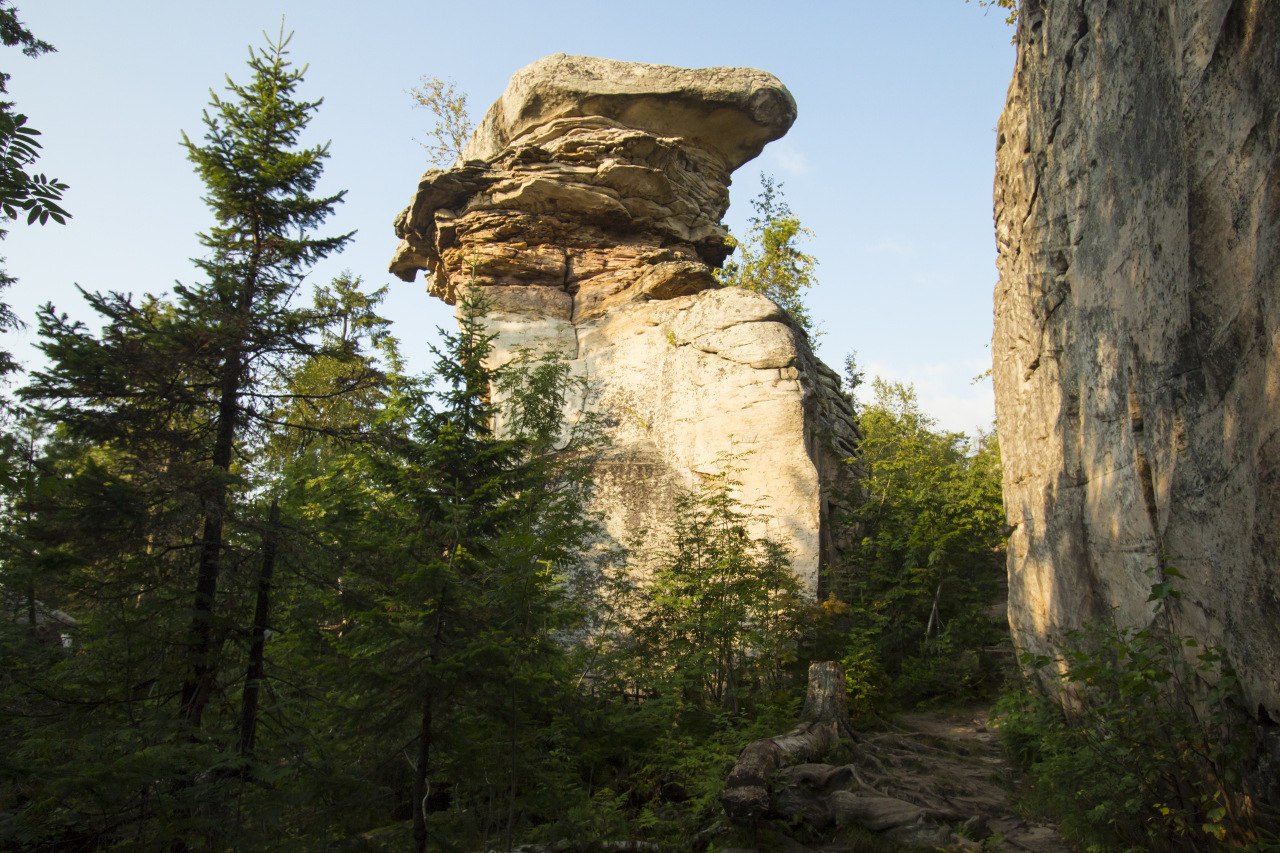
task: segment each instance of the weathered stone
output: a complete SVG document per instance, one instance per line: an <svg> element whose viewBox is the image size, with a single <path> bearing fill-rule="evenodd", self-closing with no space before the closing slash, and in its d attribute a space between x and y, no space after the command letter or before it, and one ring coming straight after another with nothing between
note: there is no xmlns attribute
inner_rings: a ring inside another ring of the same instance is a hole
<svg viewBox="0 0 1280 853"><path fill-rule="evenodd" d="M494 361L500 365L522 349L561 352L575 372L595 384L593 398L576 402L607 415L611 448L597 467L595 505L616 541L662 523L676 489L732 465L740 482L737 498L759 510L757 530L788 546L797 575L811 594L819 592L819 567L840 548L827 518L852 483L848 459L859 441L850 406L833 372L815 358L802 331L771 301L752 292L720 289L711 270L729 251L721 219L727 207L729 173L786 131L795 117L794 101L776 77L749 69L683 69L557 55L521 70L486 117L459 166L427 172L395 226L401 240L391 270L408 281L426 269L430 293L452 303L461 287L479 286L492 302L487 328L496 335Z"/></svg>
<svg viewBox="0 0 1280 853"><path fill-rule="evenodd" d="M490 108L464 154L464 159L490 160L525 135L560 117L603 117L662 136L681 137L719 154L730 172L759 154L765 144L783 136L796 117L795 101L774 76L754 69L734 68L687 69L556 53L520 70L512 78L503 96Z"/></svg>
<svg viewBox="0 0 1280 853"><path fill-rule="evenodd" d="M1280 256L1280 15L1275 4L1206 0L1135 0L1119 4L1082 0L1040 0L1021 4L1017 64L998 132L995 208L1000 274L995 300L994 375L1007 513L1014 530L1009 546L1010 618L1018 646L1037 653L1055 653L1064 630L1106 618L1141 627L1165 607L1176 630L1225 647L1251 709L1263 723L1280 719ZM1179 570L1181 599L1149 603L1149 589L1170 567Z"/></svg>

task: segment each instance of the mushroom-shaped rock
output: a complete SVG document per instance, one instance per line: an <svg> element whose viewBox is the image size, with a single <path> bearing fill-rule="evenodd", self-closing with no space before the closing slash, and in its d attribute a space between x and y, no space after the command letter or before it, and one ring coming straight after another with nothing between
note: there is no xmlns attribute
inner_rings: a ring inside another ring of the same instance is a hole
<svg viewBox="0 0 1280 853"><path fill-rule="evenodd" d="M557 118L598 116L660 136L683 138L719 155L730 172L759 154L766 144L783 136L796 119L796 104L790 93L774 75L754 69L721 67L692 69L555 53L516 72L501 98L492 105L464 153L464 159L489 160L524 134Z"/></svg>
<svg viewBox="0 0 1280 853"><path fill-rule="evenodd" d="M610 422L610 454L596 466L596 506L611 537L624 542L637 528L661 529L675 490L737 458L740 500L762 510L756 534L770 534L790 551L795 572L810 593L819 593L819 566L838 557L837 527L827 521L851 486L851 469L844 463L859 442L849 403L833 373L814 357L803 332L769 299L743 289L721 289L713 272L731 250L723 224L731 172L788 130L795 117L795 102L775 76L751 69L685 69L556 54L521 70L485 118L458 165L425 173L394 227L401 240L391 270L407 281L426 269L429 293L453 304L460 288L481 287L491 307L485 325L495 337L493 359L500 364L522 350L559 351L577 373L593 382L589 405Z"/></svg>

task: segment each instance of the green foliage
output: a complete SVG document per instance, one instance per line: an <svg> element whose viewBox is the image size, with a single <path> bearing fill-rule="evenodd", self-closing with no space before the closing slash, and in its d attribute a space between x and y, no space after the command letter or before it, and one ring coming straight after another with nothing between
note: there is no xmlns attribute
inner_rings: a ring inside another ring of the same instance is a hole
<svg viewBox="0 0 1280 853"><path fill-rule="evenodd" d="M587 409L594 390L587 379L573 374L565 354L553 351L538 354L522 348L494 377L494 387L500 400L496 423L498 432L528 443L533 453L539 455L559 451L573 452L594 447L602 440L602 425L598 416ZM571 419L566 414L572 408L576 413Z"/></svg>
<svg viewBox="0 0 1280 853"><path fill-rule="evenodd" d="M843 383L843 390L850 398L856 401L856 392L865 382L865 371L858 362L856 352L851 352L846 355L844 362Z"/></svg>
<svg viewBox="0 0 1280 853"><path fill-rule="evenodd" d="M295 94L307 70L294 68L287 58L290 35L281 34L263 48L251 49L247 64L253 76L247 85L226 80L227 98L211 92L210 107L203 112L205 131L202 145L183 134L183 145L208 191L205 200L218 223L200 238L211 257L195 261L209 278L209 296L216 296L223 307L244 310L280 300L292 292L313 263L341 249L350 239L350 234L320 237L314 232L334 211L346 192L320 197L310 195L318 185L328 153L328 144L303 149L297 144L321 102L296 100ZM272 331L296 332L286 326Z"/></svg>
<svg viewBox="0 0 1280 853"><path fill-rule="evenodd" d="M571 454L553 454L545 436L560 434L556 404L530 396L560 391L564 361L531 366L532 378L502 378L487 366L492 344L480 321L485 305L467 292L460 303L460 332L445 335L432 380L403 380L386 403L375 431L378 441L331 451L325 464L298 469L306 477L289 496L293 514L308 519L337 583L336 594L318 596L302 659L320 657L333 670L325 686L347 732L344 748L356 761L356 772L340 771L356 795L394 802L412 822L418 847L435 838L506 844L540 815L557 811L565 784L545 785L546 778L563 772L564 733L555 720L573 680L566 645L556 639L573 631L580 617L565 581L580 561L580 545L593 526L583 507L588 487L579 459ZM498 436L492 428L499 409L491 390L501 383L511 406L541 413L535 429ZM428 810L415 806L434 792L452 804ZM386 768L371 778L367 767Z"/></svg>
<svg viewBox="0 0 1280 853"><path fill-rule="evenodd" d="M800 249L800 241L812 234L791 211L782 196L782 184L776 183L771 176L763 175L761 193L751 202L754 211L745 240L735 244L740 257L726 263L717 275L722 285L741 287L764 295L786 311L808 335L815 334L815 324L803 301L804 293L816 283L816 258Z"/></svg>
<svg viewBox="0 0 1280 853"><path fill-rule="evenodd" d="M290 302L313 263L342 248L351 235L320 237L315 234L342 196L313 197L327 153L325 147L295 147L318 105L293 97L303 75L288 62L284 33L249 56L250 83L227 82L228 99L213 95L203 146L183 135L187 152L208 191L206 198L217 223L200 238L209 255L195 262L206 278L199 285L175 285L173 302L149 295L138 301L123 294L85 294L90 306L107 321L99 337L47 305L40 315L41 347L51 362L23 392L44 416L61 425L72 438L115 449L118 475L144 487L150 506L175 512L177 523L146 535L148 552L167 551L180 566L188 555L195 555L187 677L182 690L181 713L196 730L218 687L218 657L232 629L221 621L230 616L218 584L238 558L234 504L249 493L248 447L276 425L271 416L289 394L283 386L295 359L316 355L324 348L321 332L331 318L320 311L293 308ZM164 585L169 595L180 581L173 575Z"/></svg>
<svg viewBox="0 0 1280 853"><path fill-rule="evenodd" d="M345 272L329 284L317 287L313 297L313 312L325 322L319 331L319 347L303 354L303 358L288 369L276 403L266 419L269 430L262 456L265 466L277 472L289 466L310 465L315 472L323 469L334 452L344 444L369 438L390 391L400 381L403 368L397 341L389 334L390 321L376 313L386 294L386 286L366 294L361 279Z"/></svg>
<svg viewBox="0 0 1280 853"><path fill-rule="evenodd" d="M289 68L283 37L251 55L252 81L213 101L203 146L185 140L218 222L201 238L209 254L197 263L206 281L176 287L172 297L84 294L104 325L98 335L48 306L39 314L41 345L50 362L22 392L53 429L36 468L41 472L15 539L28 544L3 565L4 581L31 578L31 597L76 616L73 650L50 667L28 670L6 690L4 700L25 733L12 752L28 784L9 788L16 836L56 844L164 846L183 838L224 839L229 846L250 845L267 812L244 805L249 782L296 791L301 727L287 725L298 695L273 679L260 706L248 712L246 659L265 633L252 611L276 594L281 615L308 601L296 563L266 586L264 544L281 533L267 518L265 486L305 450L296 433L344 434L357 396L376 406L382 377L358 352L357 338L375 337L384 323L371 312L379 296L365 297L350 280L322 291L315 308L295 308L290 302L313 262L340 248L348 238L314 236L340 197L313 198L325 151L295 147L316 105L292 98L302 74ZM255 762L241 730L265 715L270 726L259 741L276 762ZM284 549L293 558L299 535L290 529Z"/></svg>
<svg viewBox="0 0 1280 853"><path fill-rule="evenodd" d="M1019 15L1019 0L966 0L966 3L971 2L976 2L980 7L987 8L994 7L1008 11L1005 22L1011 26L1017 23Z"/></svg>
<svg viewBox="0 0 1280 853"><path fill-rule="evenodd" d="M1067 634L1060 659L1024 656L1024 667L1044 681L1055 682L1063 704L1027 689L1005 695L998 705L998 726L1010 755L1030 773L1035 785L1027 797L1029 805L1057 819L1068 834L1091 850L1151 849L1190 850L1237 848L1257 842L1256 807L1238 771L1250 745L1239 724L1248 717L1238 703L1239 684L1219 648L1201 648L1194 639L1171 632L1165 616L1158 614L1150 626L1139 629L1100 623ZM1153 586L1152 600L1160 601L1176 593L1165 580Z"/></svg>
<svg viewBox="0 0 1280 853"><path fill-rule="evenodd" d="M671 527L647 532L628 552L608 550L586 505L599 424L579 414L592 393L563 356L523 354L496 370L481 298L463 295L458 332L444 336L431 377L408 377L374 292L344 273L300 306L297 296L311 268L351 238L319 234L343 194L317 195L328 147L302 144L319 103L298 98L305 70L292 67L284 33L249 54L249 79L211 97L200 140L182 136L213 213L197 284L179 284L169 296L84 293L101 326L95 331L47 305L38 318L47 365L22 392L35 413L9 430L0 487L0 849L376 849L486 849L530 841L648 839L669 850L723 841L719 795L726 771L746 743L791 727L811 654L844 656L859 709L957 692L991 630L976 614L989 598L1001 539L994 441L938 433L906 389L885 387L865 418L869 498L852 521L864 535L849 582L818 606L804 603L783 548L753 532L768 525L739 503L731 474L711 476L674 496ZM740 255L721 280L766 294L812 334L802 295L815 283L815 259L800 248L807 233L766 177ZM471 130L462 94L429 77L414 96L435 115L433 157L455 159ZM58 184L36 177L3 195L5 215L62 221ZM34 162L37 137L18 115L1 127L8 179ZM30 36L0 0L3 39L37 53L50 48ZM849 385L863 378L850 358Z"/></svg>
<svg viewBox="0 0 1280 853"><path fill-rule="evenodd" d="M30 174L26 168L36 162L41 146L37 138L41 133L29 126L27 116L0 110L0 209L6 218L15 219L25 210L28 224L38 222L43 225L51 219L63 225L70 214L58 204L68 185L41 173Z"/></svg>
<svg viewBox="0 0 1280 853"><path fill-rule="evenodd" d="M796 659L799 630L800 591L785 551L773 540L751 536L752 517L733 497L737 484L728 473L708 475L691 490L679 490L674 497L669 529L642 533L628 571L639 573L639 580L628 584L613 606L627 628L618 627L616 659L621 674L630 687L645 696L675 695L692 708L739 712L751 699L780 688L788 668Z"/></svg>
<svg viewBox="0 0 1280 853"><path fill-rule="evenodd" d="M50 218L62 225L70 215L58 203L68 186L41 173L29 174L29 168L38 160L40 144L37 138L41 133L29 126L27 116L16 112L12 102L0 98L0 212L6 220L16 219L22 210L27 213L27 225L38 221L43 226ZM18 18L16 9L6 0L0 0L0 42L7 46L20 46L24 56L33 57L54 51L53 45L35 37ZM0 301L0 333L21 329L23 325L6 303ZM19 367L9 352L0 349L0 383ZM17 280L0 269L0 292L13 285ZM0 71L0 96L6 95L10 74ZM0 423L8 416L8 401L0 397ZM0 240L7 233L0 227Z"/></svg>
<svg viewBox="0 0 1280 853"><path fill-rule="evenodd" d="M759 520L736 501L730 474L707 476L691 490L676 492L671 524L639 535L626 565L608 573L612 582L595 607L598 622L580 651L583 680L590 688L575 713L579 779L588 782L583 796L599 801L593 791L608 790L599 813L582 800L575 809L581 828L547 827L537 837L599 839L627 837L649 840L666 849L690 849L723 818L718 798L728 769L748 741L782 732L794 724L795 704L803 690L795 671L803 667L796 659L805 613L787 558L776 544L748 532Z"/></svg>
<svg viewBox="0 0 1280 853"><path fill-rule="evenodd" d="M0 336L7 332L21 330L25 325L13 312L7 303L0 301ZM18 369L18 364L7 350L0 350L0 386L8 380L9 376ZM15 283L17 279L5 273L0 267L0 293ZM4 397L0 395L0 423L3 423L5 417L8 413L9 401Z"/></svg>
<svg viewBox="0 0 1280 853"><path fill-rule="evenodd" d="M999 644L1007 629L987 612L1000 595L1003 572L1005 528L1001 497L999 452L993 434L983 434L973 443L962 434L937 431L934 421L920 410L912 386L875 379L875 400L859 415L863 434L860 460L868 472L863 500L852 518L863 534L852 554L846 583L835 592L850 605L851 636L844 663L859 704L865 707L876 700L909 705L927 698L967 695L986 686L992 674L983 660L982 649ZM854 378L862 375L851 365Z"/></svg>
<svg viewBox="0 0 1280 853"><path fill-rule="evenodd" d="M449 166L461 158L465 147L474 130L468 111L466 94L458 91L453 81L445 81L437 77L425 75L421 78L420 84L408 91L415 105L428 111L436 121L429 133L430 142L421 143L429 153L429 161L436 166Z"/></svg>
<svg viewBox="0 0 1280 853"><path fill-rule="evenodd" d="M62 225L70 215L58 204L67 185L41 173L31 174L29 169L38 159L41 146L37 138L41 133L27 124L27 116L14 111L12 102L0 101L0 210L7 219L17 219L20 210L26 212L28 225L37 221L44 225L50 218ZM0 4L0 40L7 46L21 46L24 56L33 57L54 51L52 45L35 37L17 17L17 10L6 0ZM7 83L11 75L0 71L0 95L7 94Z"/></svg>
<svg viewBox="0 0 1280 853"><path fill-rule="evenodd" d="M13 6L11 0L0 0L0 41L6 46L22 46L22 53L30 58L56 50L51 44L36 38L17 17L18 10ZM0 93L7 93L7 82L11 75L0 72Z"/></svg>

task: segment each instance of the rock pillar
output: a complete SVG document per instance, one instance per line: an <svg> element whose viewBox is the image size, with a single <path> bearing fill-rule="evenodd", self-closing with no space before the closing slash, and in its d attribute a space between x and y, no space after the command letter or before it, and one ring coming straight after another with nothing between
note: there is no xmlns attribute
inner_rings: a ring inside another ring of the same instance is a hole
<svg viewBox="0 0 1280 853"><path fill-rule="evenodd" d="M712 272L731 251L721 219L727 207L730 174L791 127L796 103L775 76L751 69L684 69L555 54L516 73L501 99L490 108L458 165L427 172L395 226L401 240L391 270L407 281L426 270L429 293L453 304L461 287L479 286L493 307L485 321L496 337L495 360L505 361L520 348L561 352L595 390L585 405L608 415L610 448L597 470L597 506L616 540L661 521L673 489L722 470L731 456L742 484L738 498L759 508L760 530L789 547L795 572L812 595L820 591L819 568L834 559L838 544L828 519L848 481L858 434L835 373L815 358L802 331L768 299L744 290L719 288Z"/></svg>

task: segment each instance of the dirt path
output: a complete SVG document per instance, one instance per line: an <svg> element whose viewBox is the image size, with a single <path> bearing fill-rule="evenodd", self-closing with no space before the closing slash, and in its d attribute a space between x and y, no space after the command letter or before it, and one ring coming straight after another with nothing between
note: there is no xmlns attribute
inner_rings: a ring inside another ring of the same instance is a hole
<svg viewBox="0 0 1280 853"><path fill-rule="evenodd" d="M792 853L843 853L855 851L1009 851L1013 853L1069 853L1071 849L1053 826L1023 818L1012 801L1021 779L1007 759L997 733L990 727L987 706L901 714L878 729L851 730L845 724L836 735L822 726L836 727L831 718L847 719L842 690L833 695L811 671L809 697L839 695L838 707L823 714L807 711L800 716L807 721L786 735L756 741L744 749L729 777L722 800L727 817L746 833L736 836L743 846L711 844L712 849L740 853L782 850ZM822 756L811 763L787 764L811 757ZM815 750L816 733L828 736Z"/></svg>
<svg viewBox="0 0 1280 853"><path fill-rule="evenodd" d="M918 833L895 831L898 838L907 843L919 842L944 849L1026 851L1038 853L1069 853L1070 849L1053 826L1028 821L1017 813L1011 802L1011 793L1019 780L1005 756L996 732L988 726L985 706L949 712L918 712L899 715L887 730L862 734L854 750L855 782L860 790L889 801L911 803L930 818L944 830L932 837L923 829ZM946 826L952 827L951 838L946 835Z"/></svg>

